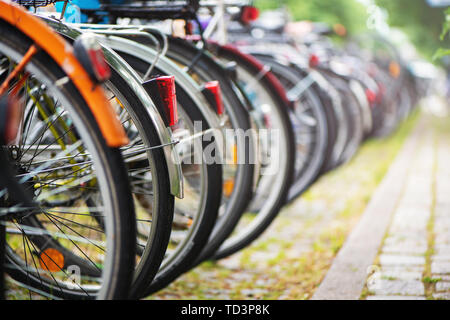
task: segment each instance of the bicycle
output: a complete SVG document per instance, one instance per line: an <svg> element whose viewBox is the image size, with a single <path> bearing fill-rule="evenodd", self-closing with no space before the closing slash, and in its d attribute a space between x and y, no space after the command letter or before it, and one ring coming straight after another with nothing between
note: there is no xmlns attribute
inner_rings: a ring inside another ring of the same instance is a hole
<svg viewBox="0 0 450 320"><path fill-rule="evenodd" d="M23 285L29 293L36 292L46 297L71 298L127 299L134 263L135 223L134 209L126 172L119 148L127 144L129 140L97 81L89 76L75 57L69 45L38 19L16 5L1 1L0 6L0 17L2 64L2 95L11 89L26 95L26 100L18 145L9 148L18 172L16 176L27 190L34 190L34 207L23 207L10 204L3 209L8 214L14 212L6 223L6 231L8 235L6 254L6 270L11 278ZM100 194L102 207L72 208L73 203L80 201L87 192ZM95 241L89 238L93 230L84 219L95 220L83 214L83 209L100 218L105 229L97 232ZM78 255L72 252L71 248L78 248ZM98 252L93 262L92 252ZM87 275L94 274L97 279ZM58 241L50 240L54 236Z"/></svg>

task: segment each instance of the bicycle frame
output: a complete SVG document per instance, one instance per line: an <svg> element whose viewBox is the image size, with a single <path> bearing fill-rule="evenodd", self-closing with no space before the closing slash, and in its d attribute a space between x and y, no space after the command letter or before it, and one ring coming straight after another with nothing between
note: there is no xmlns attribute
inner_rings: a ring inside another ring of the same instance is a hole
<svg viewBox="0 0 450 320"><path fill-rule="evenodd" d="M58 35L42 21L38 18L30 14L18 5L8 2L0 1L0 19L5 21L14 26L34 41L37 46L44 51L58 63L77 88L87 103L96 120L103 135L109 147L120 147L130 143L125 131L105 96L102 88L94 83L75 57L72 49L63 38Z"/></svg>
<svg viewBox="0 0 450 320"><path fill-rule="evenodd" d="M225 45L227 42L227 37L226 24L225 13L226 15L225 9L226 9L224 0L219 0L212 4L201 3L201 6L212 6L216 8L216 10L209 24L205 30L204 29L203 37L206 39L210 38L213 32L217 29L218 33L218 41L221 45Z"/></svg>

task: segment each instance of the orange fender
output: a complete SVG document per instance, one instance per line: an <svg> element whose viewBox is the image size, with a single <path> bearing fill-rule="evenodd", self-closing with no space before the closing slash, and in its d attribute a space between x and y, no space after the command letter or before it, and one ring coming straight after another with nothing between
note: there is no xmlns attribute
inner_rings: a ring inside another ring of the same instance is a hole
<svg viewBox="0 0 450 320"><path fill-rule="evenodd" d="M14 26L30 38L56 62L66 73L87 103L96 120L108 146L113 147L119 147L128 144L129 140L115 112L108 101L101 86L97 85L91 80L86 72L78 61L74 56L72 46L65 41L62 37L57 34L43 22L19 6L9 1L0 1L0 18Z"/></svg>

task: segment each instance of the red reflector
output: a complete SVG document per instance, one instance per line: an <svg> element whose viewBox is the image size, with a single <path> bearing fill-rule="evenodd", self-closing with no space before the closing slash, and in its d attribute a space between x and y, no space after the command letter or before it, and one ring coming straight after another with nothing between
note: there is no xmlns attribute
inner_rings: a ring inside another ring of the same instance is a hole
<svg viewBox="0 0 450 320"><path fill-rule="evenodd" d="M240 19L242 23L247 24L256 20L259 18L259 10L256 8L252 6L244 6L241 11L241 15Z"/></svg>
<svg viewBox="0 0 450 320"><path fill-rule="evenodd" d="M376 99L376 95L372 90L368 89L365 90L365 91L368 102L371 104L375 103Z"/></svg>
<svg viewBox="0 0 450 320"><path fill-rule="evenodd" d="M111 74L111 71L109 66L106 62L104 57L103 52L100 47L100 49L96 50L97 49L90 49L88 50L88 54L92 64L94 72L95 72L96 78L99 82L103 82L110 78Z"/></svg>
<svg viewBox="0 0 450 320"><path fill-rule="evenodd" d="M318 66L320 62L319 57L315 54L311 54L309 58L309 66L310 68L314 68Z"/></svg>
<svg viewBox="0 0 450 320"><path fill-rule="evenodd" d="M93 80L101 83L110 78L111 72L110 68L106 61L103 53L102 48L96 37L94 33L83 33L75 40L74 45L74 51L76 56L84 68L88 73Z"/></svg>
<svg viewBox="0 0 450 320"><path fill-rule="evenodd" d="M175 83L175 76L161 76L156 79L158 87L160 94L165 106L165 110L169 121L169 126L172 126L178 123L178 118L177 105Z"/></svg>
<svg viewBox="0 0 450 320"><path fill-rule="evenodd" d="M222 97L222 95L219 82L217 81L212 81L205 84L205 89L206 89L211 93L214 95L217 110L216 110L218 115L222 115L224 111L224 107Z"/></svg>

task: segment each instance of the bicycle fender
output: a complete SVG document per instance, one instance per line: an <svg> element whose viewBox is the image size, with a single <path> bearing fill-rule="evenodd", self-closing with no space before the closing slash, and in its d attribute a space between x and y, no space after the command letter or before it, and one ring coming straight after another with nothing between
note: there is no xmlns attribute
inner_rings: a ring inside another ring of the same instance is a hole
<svg viewBox="0 0 450 320"><path fill-rule="evenodd" d="M102 134L106 141L108 146L113 147L119 147L128 144L129 140L116 114L108 102L101 86L94 84L73 54L73 49L62 37L57 34L42 21L38 18L29 13L19 6L10 2L0 2L0 19L4 20L18 29L30 38L56 62L64 71L77 88L87 103L98 124Z"/></svg>

